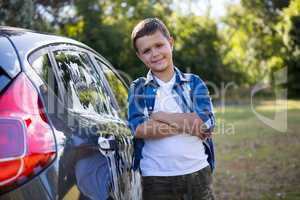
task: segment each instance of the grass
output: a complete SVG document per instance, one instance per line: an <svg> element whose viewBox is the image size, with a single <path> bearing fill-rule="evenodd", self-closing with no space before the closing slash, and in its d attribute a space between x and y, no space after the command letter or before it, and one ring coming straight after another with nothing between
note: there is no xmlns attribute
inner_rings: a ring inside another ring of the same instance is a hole
<svg viewBox="0 0 300 200"><path fill-rule="evenodd" d="M240 199L253 200L257 199L266 200L275 200L279 199L296 200L300 199L300 101L288 101L287 112L287 129L283 131L278 131L262 122L254 113L249 106L225 107L225 110L220 108L216 108L217 126L214 138L216 149L216 158L217 164L214 176L214 187L216 199L225 200L242 200ZM254 108L258 114L274 119L276 108L280 111L284 111L284 102L276 103L269 101L267 102L261 102L257 105ZM274 122L273 125L281 125L284 121Z"/></svg>

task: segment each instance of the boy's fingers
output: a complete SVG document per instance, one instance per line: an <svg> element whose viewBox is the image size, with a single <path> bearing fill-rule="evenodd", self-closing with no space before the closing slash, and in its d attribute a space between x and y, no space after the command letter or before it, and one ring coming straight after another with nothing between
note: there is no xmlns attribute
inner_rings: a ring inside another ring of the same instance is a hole
<svg viewBox="0 0 300 200"><path fill-rule="evenodd" d="M200 139L204 140L208 138L211 138L212 137L212 133L211 132L205 133L200 131L195 134L195 135L199 137Z"/></svg>
<svg viewBox="0 0 300 200"><path fill-rule="evenodd" d="M201 132L199 131L194 134L194 135L198 137L202 140L205 139L205 135Z"/></svg>
<svg viewBox="0 0 300 200"><path fill-rule="evenodd" d="M206 139L201 135L197 136L202 140Z"/></svg>
<svg viewBox="0 0 300 200"><path fill-rule="evenodd" d="M206 138L211 138L212 137L212 133L210 132L206 133L205 132Z"/></svg>

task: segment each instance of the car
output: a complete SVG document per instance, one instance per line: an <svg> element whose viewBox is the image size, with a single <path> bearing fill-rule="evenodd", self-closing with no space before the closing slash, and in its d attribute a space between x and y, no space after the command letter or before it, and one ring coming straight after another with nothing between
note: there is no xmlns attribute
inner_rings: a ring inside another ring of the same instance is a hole
<svg viewBox="0 0 300 200"><path fill-rule="evenodd" d="M128 88L124 80L105 58L88 46L70 38L13 27L0 26L0 188L0 200L57 199L103 199L130 200L141 199L141 178L139 172L132 169L133 137L127 125L127 92Z"/></svg>

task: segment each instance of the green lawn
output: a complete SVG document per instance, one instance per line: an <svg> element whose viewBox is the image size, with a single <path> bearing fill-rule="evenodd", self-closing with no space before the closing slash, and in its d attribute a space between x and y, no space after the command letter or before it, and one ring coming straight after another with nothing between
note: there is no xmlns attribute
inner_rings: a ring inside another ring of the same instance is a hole
<svg viewBox="0 0 300 200"><path fill-rule="evenodd" d="M216 114L218 123L214 137L216 148L216 169L214 175L214 188L217 199L224 200L245 199L250 200L254 199L271 200L281 199L294 200L300 199L300 101L288 101L287 131L281 132L277 131L266 125L256 117L249 106L225 107L225 111L220 108L216 109ZM255 107L256 112L274 119L275 107L274 102L265 102Z"/></svg>

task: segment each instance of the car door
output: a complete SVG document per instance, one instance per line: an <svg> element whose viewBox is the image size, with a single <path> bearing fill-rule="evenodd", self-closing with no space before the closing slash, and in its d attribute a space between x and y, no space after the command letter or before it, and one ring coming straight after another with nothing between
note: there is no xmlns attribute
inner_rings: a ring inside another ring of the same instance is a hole
<svg viewBox="0 0 300 200"><path fill-rule="evenodd" d="M67 148L70 155L75 154L70 167L64 167L69 170L73 166L74 173L72 173L76 180L76 186L86 199L119 199L119 193L118 184L114 175L117 174L115 164L116 163L114 153L116 148L99 152L98 142L99 136L105 141L110 140L114 142L114 128L118 122L116 120L117 112L110 93L107 92L102 79L100 75L91 62L86 50L75 46L62 46L52 50L53 57L56 65L58 78L61 82L64 99L67 110L67 118L68 127L72 130L68 137L69 141Z"/></svg>
<svg viewBox="0 0 300 200"><path fill-rule="evenodd" d="M105 82L114 97L114 100L117 104L118 117L118 121L122 122L115 133L115 136L118 142L119 147L116 153L117 169L117 177L121 199L141 199L141 181L140 175L138 171L133 171L132 166L132 157L134 148L133 145L133 137L131 133L129 127L125 126L127 121L127 104L128 90L124 82L119 75L115 69L110 66L107 62L102 59L98 57L94 57L93 60L100 68L105 77Z"/></svg>
<svg viewBox="0 0 300 200"><path fill-rule="evenodd" d="M57 157L53 163L53 167L50 167L47 171L45 177L42 178L43 183L49 194L52 198L63 199L78 199L82 196L76 182L74 168L74 163L76 163L76 153L80 148L72 143L72 138L77 129L74 129L74 123L69 123L71 118L67 108L64 104L64 94L59 80L57 74L57 70L51 55L52 46L46 46L30 54L28 60L31 67L28 68L26 72L37 88L42 98L43 106L53 130L56 141Z"/></svg>
<svg viewBox="0 0 300 200"><path fill-rule="evenodd" d="M129 129L127 128L125 112L127 103L127 98L122 100L126 102L119 105L116 91L111 86L107 74L99 67L99 63L92 61L91 52L82 48L76 47L69 48L65 50L53 50L53 56L57 66L59 78L62 82L68 115L68 122L73 130L71 143L78 149L76 154L75 167L75 175L78 189L87 197L94 199L104 199L109 198L118 200L129 199L139 199L141 194L139 173L131 171L133 147L132 136ZM96 142L98 145L98 154L91 153L90 149L93 149ZM121 90L126 97L127 91L123 84L117 87L123 87ZM111 80L121 83L117 76L111 78Z"/></svg>
<svg viewBox="0 0 300 200"><path fill-rule="evenodd" d="M35 82L43 98L43 103L55 134L58 154L53 168L47 172L48 179L42 179L47 187L49 194L58 199L141 199L140 173L132 171L132 137L126 125L127 101L127 90L116 74L100 57L85 49L68 44L50 45L31 54L28 59L35 73L28 73L34 79L43 79ZM104 146L99 149L99 143ZM34 78L36 72L39 77Z"/></svg>

